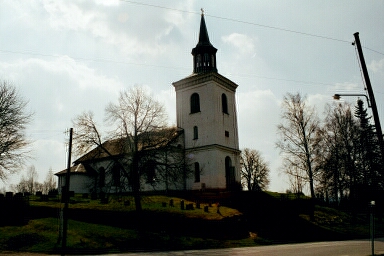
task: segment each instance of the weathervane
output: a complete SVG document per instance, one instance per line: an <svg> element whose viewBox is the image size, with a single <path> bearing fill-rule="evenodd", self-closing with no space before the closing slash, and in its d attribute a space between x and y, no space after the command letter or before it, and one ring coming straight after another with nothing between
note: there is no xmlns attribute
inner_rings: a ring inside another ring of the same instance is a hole
<svg viewBox="0 0 384 256"><path fill-rule="evenodd" d="M200 14L204 15L204 10L205 9L201 8L201 12L203 12Z"/></svg>

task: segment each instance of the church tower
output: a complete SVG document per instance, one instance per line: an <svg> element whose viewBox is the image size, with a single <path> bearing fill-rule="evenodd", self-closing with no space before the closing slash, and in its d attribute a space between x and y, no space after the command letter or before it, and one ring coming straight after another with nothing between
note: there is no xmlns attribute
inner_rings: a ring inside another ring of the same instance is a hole
<svg viewBox="0 0 384 256"><path fill-rule="evenodd" d="M189 76L179 81L173 83L176 93L176 104L177 126L184 129L185 139L186 162L194 171L194 176L189 178L186 183L186 188L189 190L211 189L220 190L228 190L233 189L240 180L240 152L239 148L235 92L238 85L218 73L216 57L217 50L210 42L203 12L201 18L199 36L199 40L195 48L192 49L193 61L193 73Z"/></svg>

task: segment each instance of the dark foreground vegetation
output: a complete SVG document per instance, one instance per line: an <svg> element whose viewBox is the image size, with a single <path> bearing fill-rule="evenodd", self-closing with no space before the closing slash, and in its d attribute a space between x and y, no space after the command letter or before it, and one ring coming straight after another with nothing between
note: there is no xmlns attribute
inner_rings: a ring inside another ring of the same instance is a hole
<svg viewBox="0 0 384 256"><path fill-rule="evenodd" d="M369 238L369 209L360 209L352 214L342 210L321 205L312 206L311 201L302 196L273 193L258 193L241 192L234 194L207 193L199 195L184 194L171 196L157 195L149 195L142 198L143 213L136 214L132 196L110 196L106 199L93 200L83 195L77 195L71 199L67 246L70 253L91 254L137 251L170 250L235 247L297 242L337 240L357 238ZM17 223L14 217L12 223L1 222L0 233L0 251L11 251L53 253L60 253L60 246L58 242L61 204L58 197L44 198L31 196L23 201L22 212L18 216L21 222ZM382 236L383 224L381 218L376 218L376 236ZM310 222L310 213L314 211L314 220ZM1 199L2 207L6 200Z"/></svg>

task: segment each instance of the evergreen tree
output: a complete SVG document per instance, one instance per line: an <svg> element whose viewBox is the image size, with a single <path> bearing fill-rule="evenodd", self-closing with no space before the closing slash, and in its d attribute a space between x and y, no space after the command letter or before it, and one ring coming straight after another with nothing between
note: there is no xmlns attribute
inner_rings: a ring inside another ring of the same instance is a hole
<svg viewBox="0 0 384 256"><path fill-rule="evenodd" d="M358 148L360 156L359 162L361 173L361 189L365 191L372 190L370 189L377 190L382 182L379 174L381 173L382 165L380 155L380 150L376 133L374 125L372 125L370 121L371 117L369 116L362 100L359 99L357 102L357 106L355 106L355 116L359 121L359 146Z"/></svg>

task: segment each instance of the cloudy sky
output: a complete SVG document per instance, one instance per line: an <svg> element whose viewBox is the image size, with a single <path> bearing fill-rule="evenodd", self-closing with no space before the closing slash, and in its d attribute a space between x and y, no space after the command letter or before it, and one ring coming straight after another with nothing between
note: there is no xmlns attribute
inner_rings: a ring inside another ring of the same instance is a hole
<svg viewBox="0 0 384 256"><path fill-rule="evenodd" d="M93 111L99 123L103 125L104 109L109 102L115 102L119 92L135 85L142 85L150 89L155 97L166 105L169 116L169 125L175 124L175 94L172 83L192 74L192 60L191 49L197 44L201 9L205 9L205 18L211 43L217 48L217 63L219 72L239 85L237 92L237 102L240 148L248 147L259 150L272 169L270 190L282 192L289 188L288 180L280 171L281 159L275 145L277 140L276 127L280 120L280 104L285 94L299 92L308 97L309 104L315 107L321 116L325 104L332 103L332 95L336 93L364 93L364 86L353 42L355 32L359 32L368 69L382 123L384 119L384 1L361 1L342 0L334 1L283 1L267 0L263 1L245 0L234 1L192 0L186 1L166 0L160 1L88 0L70 1L48 0L34 1L0 0L0 79L12 82L29 102L28 108L35 112L34 120L27 130L27 137L33 140L33 158L26 164L35 166L42 182L51 167L55 173L66 168L66 130L71 127L73 118L84 111ZM10 177L5 184L16 183L22 173ZM355 102L357 98L349 97L344 101Z"/></svg>

